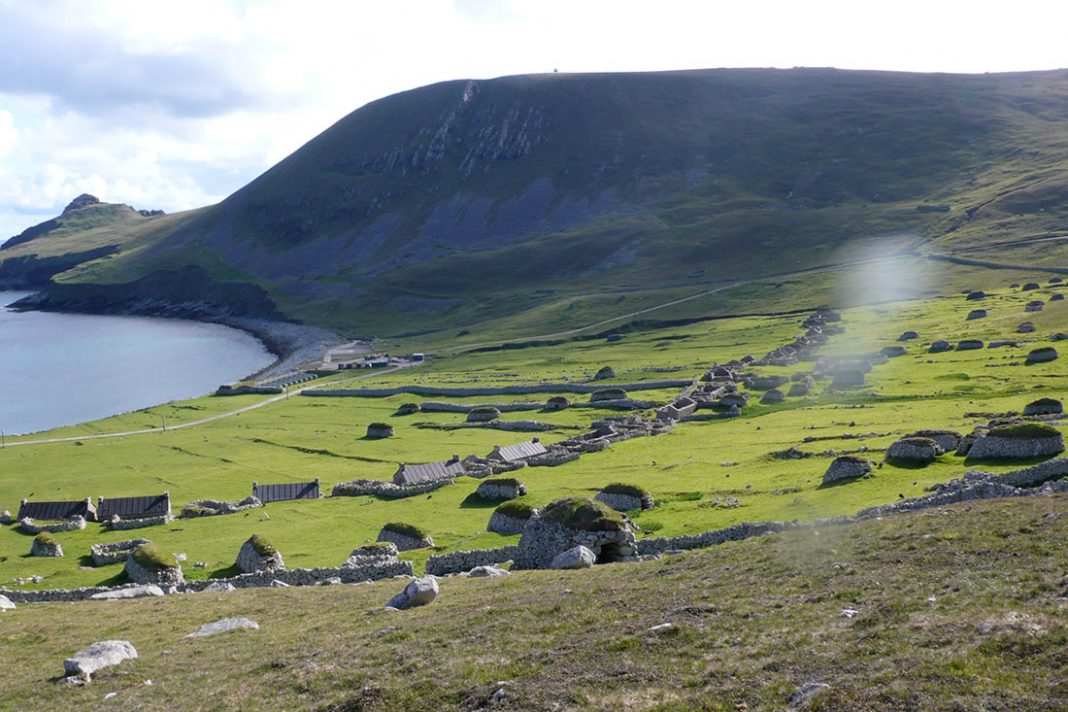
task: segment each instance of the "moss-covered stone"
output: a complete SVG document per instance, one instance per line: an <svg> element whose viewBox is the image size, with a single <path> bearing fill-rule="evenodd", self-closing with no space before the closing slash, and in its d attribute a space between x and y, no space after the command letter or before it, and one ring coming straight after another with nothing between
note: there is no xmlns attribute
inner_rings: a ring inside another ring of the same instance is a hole
<svg viewBox="0 0 1068 712"><path fill-rule="evenodd" d="M606 505L587 498L570 497L557 500L547 505L541 512L542 518L558 523L568 528L585 531L619 531L626 528L626 520L622 515Z"/></svg>

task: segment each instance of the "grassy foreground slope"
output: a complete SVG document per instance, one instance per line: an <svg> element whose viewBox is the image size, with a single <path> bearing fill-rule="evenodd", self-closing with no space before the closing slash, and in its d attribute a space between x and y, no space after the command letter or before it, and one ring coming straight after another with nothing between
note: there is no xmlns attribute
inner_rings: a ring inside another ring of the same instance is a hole
<svg viewBox="0 0 1068 712"><path fill-rule="evenodd" d="M402 584L388 581L369 585L206 593L120 603L26 604L0 618L0 636L7 658L0 670L0 707L47 710L71 705L96 707L105 694L118 693L108 704L123 709L467 710L481 708L503 687L503 699L494 709L782 710L802 684L815 681L831 686L812 699L810 710L1063 710L1068 704L1063 662L1068 655L1068 567L1063 550L1068 531L1068 499L1061 495L965 504L853 525L789 532L639 564L612 564L581 572L519 572L500 579L447 578L434 605L400 613L380 608ZM141 656L99 673L90 687L72 690L60 680L63 658L100 639L129 639ZM234 616L250 617L262 628L213 638L184 639L203 623Z"/></svg>

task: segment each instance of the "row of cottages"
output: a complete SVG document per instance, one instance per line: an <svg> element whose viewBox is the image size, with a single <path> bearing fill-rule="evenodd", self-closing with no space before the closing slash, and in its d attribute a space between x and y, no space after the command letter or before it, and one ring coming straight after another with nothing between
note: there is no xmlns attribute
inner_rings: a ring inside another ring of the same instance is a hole
<svg viewBox="0 0 1068 712"><path fill-rule="evenodd" d="M88 521L108 522L117 517L122 520L141 519L170 516L171 506L169 492L157 495L135 497L109 498L99 497L95 507L90 498L74 501L30 501L25 498L21 501L17 517L20 520L27 518L37 521L58 521L81 517Z"/></svg>
<svg viewBox="0 0 1068 712"><path fill-rule="evenodd" d="M416 464L401 463L392 478L395 485L419 485L457 477L466 474L466 467L457 454L447 461ZM486 459L506 464L513 464L546 454L547 450L538 438L508 446L496 445Z"/></svg>

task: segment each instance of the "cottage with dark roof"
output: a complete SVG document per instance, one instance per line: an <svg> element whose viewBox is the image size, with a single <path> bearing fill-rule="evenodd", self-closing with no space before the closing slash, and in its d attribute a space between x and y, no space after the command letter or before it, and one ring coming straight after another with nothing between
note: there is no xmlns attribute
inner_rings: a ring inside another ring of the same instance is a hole
<svg viewBox="0 0 1068 712"><path fill-rule="evenodd" d="M517 462L524 461L530 458L546 454L547 450L537 437L529 441L521 442L513 445L505 446L495 445L493 449L487 457L487 459L510 464Z"/></svg>
<svg viewBox="0 0 1068 712"><path fill-rule="evenodd" d="M98 497L97 514L99 520L103 522L111 521L115 516L122 520L130 520L151 518L168 517L171 513L169 491L158 495L116 498L110 498Z"/></svg>
<svg viewBox="0 0 1068 712"><path fill-rule="evenodd" d="M440 481L457 477L466 474L465 466L457 454L449 461L418 464L411 464L401 463L393 477L393 482L398 485L414 485Z"/></svg>
<svg viewBox="0 0 1068 712"><path fill-rule="evenodd" d="M97 521L97 511L93 505L91 499L87 497L83 500L73 501L49 501L31 502L25 499L21 501L18 513L17 519L22 520L27 518L37 521L57 521L70 519L79 516L88 521Z"/></svg>
<svg viewBox="0 0 1068 712"><path fill-rule="evenodd" d="M314 481L274 484L261 484L253 481L252 496L265 504L272 502L306 499L320 499L320 481L317 477Z"/></svg>

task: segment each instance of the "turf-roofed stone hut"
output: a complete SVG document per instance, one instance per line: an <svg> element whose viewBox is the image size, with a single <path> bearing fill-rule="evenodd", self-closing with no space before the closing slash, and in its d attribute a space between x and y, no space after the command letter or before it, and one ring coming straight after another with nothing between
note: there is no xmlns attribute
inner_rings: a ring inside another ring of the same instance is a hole
<svg viewBox="0 0 1068 712"><path fill-rule="evenodd" d="M536 511L535 507L527 503L515 501L509 501L498 506L491 516L487 526L487 531L505 535L511 535L523 533L527 523Z"/></svg>
<svg viewBox="0 0 1068 712"><path fill-rule="evenodd" d="M317 499L321 497L320 488L320 481L317 477L314 481L273 484L260 484L253 481L252 496L265 505L272 502L308 499Z"/></svg>
<svg viewBox="0 0 1068 712"><path fill-rule="evenodd" d="M476 491L477 495L484 500L493 501L502 501L515 499L526 494L527 489L524 483L515 478L489 478L481 482Z"/></svg>
<svg viewBox="0 0 1068 712"><path fill-rule="evenodd" d="M784 393L776 388L765 390L761 398L761 404L775 404L783 402L785 398Z"/></svg>
<svg viewBox="0 0 1068 712"><path fill-rule="evenodd" d="M492 451L487 455L487 459L505 464L512 464L524 461L547 454L547 450L538 437L530 440L506 446L495 445Z"/></svg>
<svg viewBox="0 0 1068 712"><path fill-rule="evenodd" d="M933 440L942 448L944 452L951 452L957 449L960 443L962 437L960 433L955 431L942 429L922 429L909 434L904 437L917 438L925 438Z"/></svg>
<svg viewBox="0 0 1068 712"><path fill-rule="evenodd" d="M416 403L404 403L396 410L396 415L401 416L411 415L420 412L420 406Z"/></svg>
<svg viewBox="0 0 1068 712"><path fill-rule="evenodd" d="M1059 430L1045 423L1039 422L1022 422L996 426L976 438L968 452L968 459L1021 459L1055 455L1064 452L1065 448L1063 436Z"/></svg>
<svg viewBox="0 0 1068 712"><path fill-rule="evenodd" d="M904 332L898 337L898 341L905 341L917 339L919 338L919 334L915 331L909 330Z"/></svg>
<svg viewBox="0 0 1068 712"><path fill-rule="evenodd" d="M988 315L986 309L977 309L969 312L965 320L974 320L986 318Z"/></svg>
<svg viewBox="0 0 1068 712"><path fill-rule="evenodd" d="M1032 333L1036 331L1036 328L1033 322L1025 321L1020 324L1017 329L1017 333Z"/></svg>
<svg viewBox="0 0 1068 712"><path fill-rule="evenodd" d="M384 423L371 423L367 428L365 436L368 439L382 439L392 437L395 435L395 430L391 425Z"/></svg>
<svg viewBox="0 0 1068 712"><path fill-rule="evenodd" d="M921 437L910 437L901 438L890 445L886 454L886 461L891 463L927 465L934 461L937 457L945 452L941 445L933 439Z"/></svg>
<svg viewBox="0 0 1068 712"><path fill-rule="evenodd" d="M252 573L264 571L270 572L283 571L287 568L282 555L271 541L258 533L246 540L240 549L234 565L244 573Z"/></svg>
<svg viewBox="0 0 1068 712"><path fill-rule="evenodd" d="M470 423L478 423L491 422L497 420L501 417L501 412L498 408L489 406L475 407L468 412L466 420Z"/></svg>
<svg viewBox="0 0 1068 712"><path fill-rule="evenodd" d="M595 496L595 500L621 512L652 509L655 504L652 494L648 491L638 486L621 483L614 483L606 486Z"/></svg>
<svg viewBox="0 0 1068 712"><path fill-rule="evenodd" d="M162 524L171 521L172 517L169 491L158 495L112 498L98 497L97 514L99 520L117 529Z"/></svg>
<svg viewBox="0 0 1068 712"><path fill-rule="evenodd" d="M871 473L873 464L867 459L849 455L836 457L823 476L823 485L863 477Z"/></svg>
<svg viewBox="0 0 1068 712"><path fill-rule="evenodd" d="M132 582L138 584L152 584L162 586L177 586L184 582L184 575L175 556L155 544L145 544L133 550L127 558L125 565L125 572Z"/></svg>
<svg viewBox="0 0 1068 712"><path fill-rule="evenodd" d="M52 534L47 532L43 532L35 536L31 545L30 555L33 557L63 557L64 555L62 547Z"/></svg>
<svg viewBox="0 0 1068 712"><path fill-rule="evenodd" d="M1054 415L1063 413L1063 405L1061 401L1053 398L1045 397L1031 402L1026 405L1023 412L1024 416L1050 415Z"/></svg>
<svg viewBox="0 0 1068 712"><path fill-rule="evenodd" d="M87 521L97 521L96 508L89 497L78 501L39 501L35 502L25 499L21 501L17 516L17 520L30 519L37 521L57 521L68 520L80 517Z"/></svg>
<svg viewBox="0 0 1068 712"><path fill-rule="evenodd" d="M447 461L418 464L401 463L392 478L395 485L417 485L453 479L466 473L465 465L460 459L458 455L454 455L452 459Z"/></svg>
<svg viewBox="0 0 1068 712"><path fill-rule="evenodd" d="M513 569L548 569L558 555L577 546L585 546L597 556L597 563L623 562L635 560L637 549L634 533L629 519L605 504L584 498L571 497L554 501L532 515L522 533Z"/></svg>
<svg viewBox="0 0 1068 712"><path fill-rule="evenodd" d="M621 388L608 388L593 392L590 396L589 402L592 403L624 400L628 398L627 392Z"/></svg>
<svg viewBox="0 0 1068 712"><path fill-rule="evenodd" d="M434 546L433 538L424 530L417 526L411 524L392 522L383 526L377 538L377 542L389 542L394 544L399 551L404 551L432 547Z"/></svg>
<svg viewBox="0 0 1068 712"><path fill-rule="evenodd" d="M343 565L343 568L361 568L369 566L378 566L396 563L398 559L398 548L393 542L376 542L358 547L352 551L350 555Z"/></svg>
<svg viewBox="0 0 1068 712"><path fill-rule="evenodd" d="M951 344L946 340L937 340L932 342L928 350L929 353L941 353L951 351L953 348Z"/></svg>
<svg viewBox="0 0 1068 712"><path fill-rule="evenodd" d="M1027 356L1026 363L1029 364L1046 363L1058 359L1058 352L1052 347L1043 347L1032 350Z"/></svg>
<svg viewBox="0 0 1068 712"><path fill-rule="evenodd" d="M966 339L960 341L957 346L957 351L979 350L983 348L985 342L975 339Z"/></svg>
<svg viewBox="0 0 1068 712"><path fill-rule="evenodd" d="M546 410L554 411L561 410L568 408L571 404L570 400L564 396L552 396L547 401L545 407Z"/></svg>

